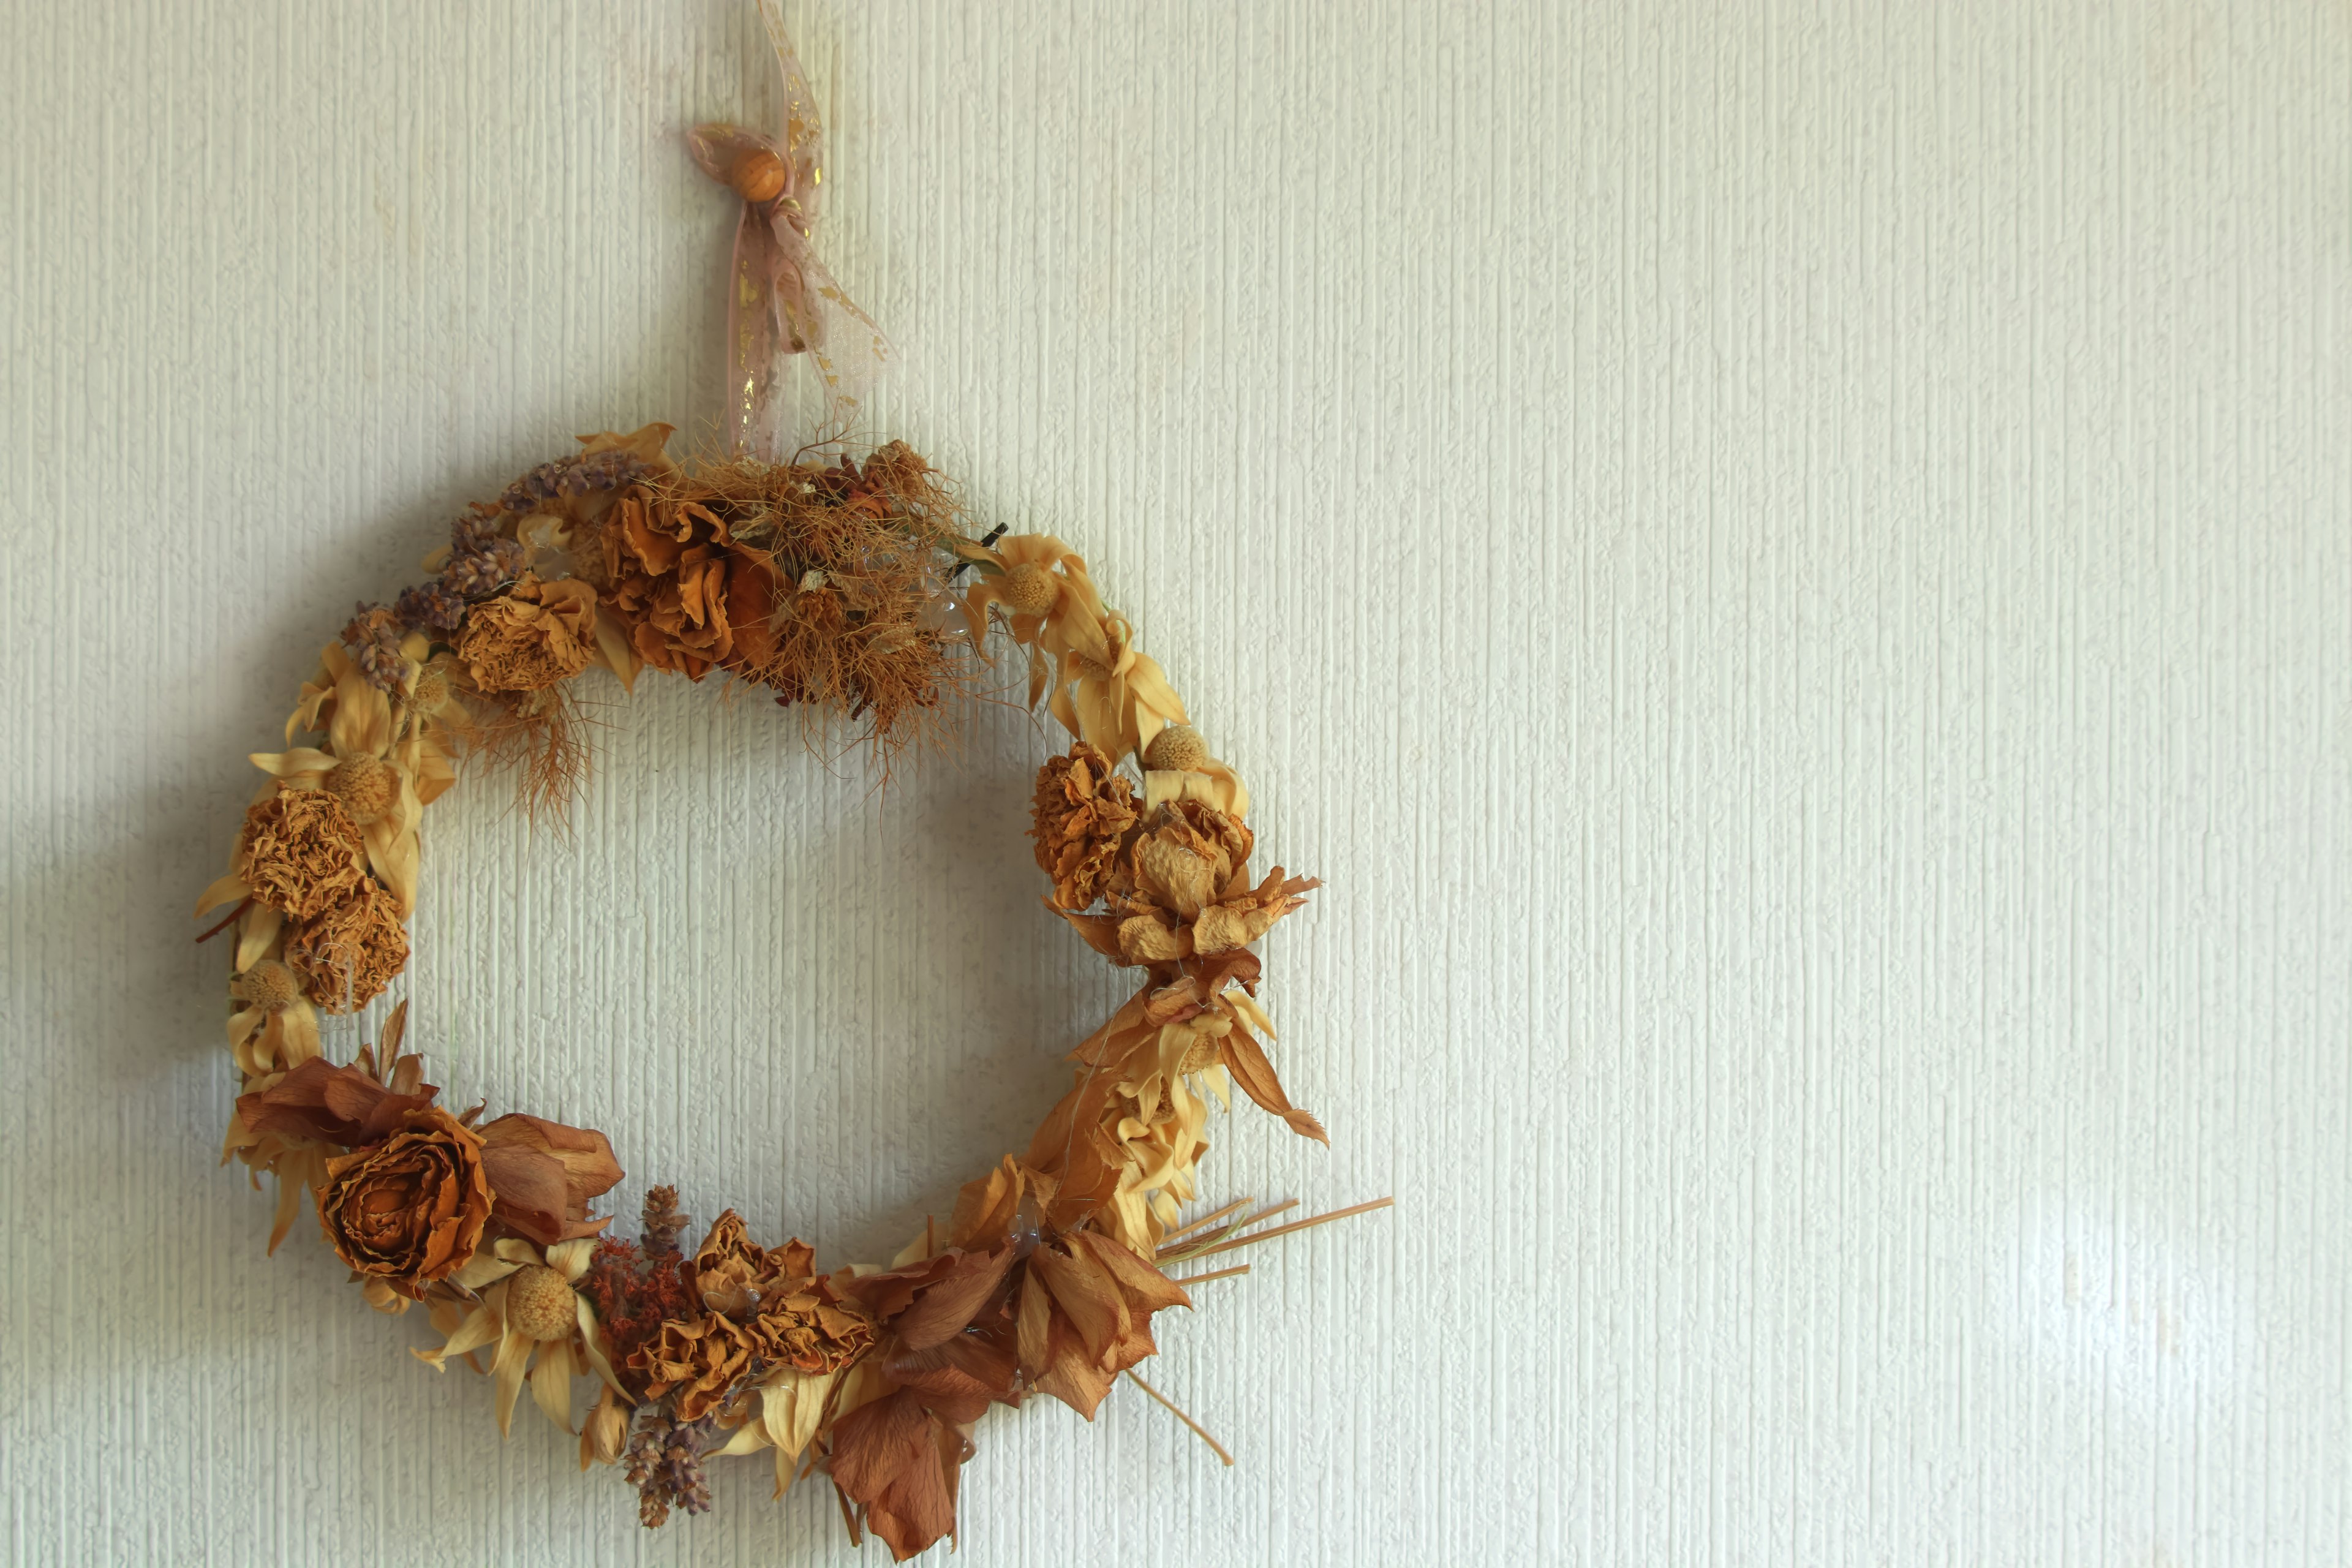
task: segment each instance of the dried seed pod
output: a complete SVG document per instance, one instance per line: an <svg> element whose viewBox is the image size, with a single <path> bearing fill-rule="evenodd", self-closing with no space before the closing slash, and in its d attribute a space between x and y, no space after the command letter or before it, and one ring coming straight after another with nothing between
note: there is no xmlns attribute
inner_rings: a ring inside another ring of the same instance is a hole
<svg viewBox="0 0 2352 1568"><path fill-rule="evenodd" d="M1168 725L1155 736L1146 752L1145 763L1152 771L1196 772L1211 759L1208 749L1197 731L1186 726Z"/></svg>

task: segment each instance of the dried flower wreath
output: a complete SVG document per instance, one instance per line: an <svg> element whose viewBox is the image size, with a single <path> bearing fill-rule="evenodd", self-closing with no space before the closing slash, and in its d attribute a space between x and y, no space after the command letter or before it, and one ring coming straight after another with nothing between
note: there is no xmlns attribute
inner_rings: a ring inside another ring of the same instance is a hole
<svg viewBox="0 0 2352 1568"><path fill-rule="evenodd" d="M705 1459L772 1449L777 1491L814 1472L831 1480L853 1540L870 1531L903 1560L955 1531L958 1474L981 1413L1045 1393L1089 1417L1123 1374L1215 1444L1133 1370L1155 1351L1153 1315L1249 1265L1169 1270L1388 1201L1285 1225L1243 1199L1180 1224L1195 1193L1209 1100L1240 1089L1304 1137L1325 1131L1288 1100L1267 1058L1255 942L1318 884L1276 868L1254 877L1247 791L1195 732L1174 689L1072 550L1052 536L967 538L953 495L920 457L896 441L856 459L769 461L763 447L776 359L807 353L841 416L887 349L809 253L820 135L805 89L768 0L761 1L788 89L783 137L713 125L694 133L697 160L744 200L730 298L735 457L686 468L666 455L669 426L594 436L460 518L424 584L356 613L303 689L236 839L230 868L199 901L232 936L226 1037L242 1079L223 1155L278 1180L273 1253L311 1193L323 1236L380 1311L423 1306L443 1342L419 1359L488 1371L502 1433L527 1381L541 1411L571 1433L575 1378L593 1377L597 1394L578 1431L581 1464L624 1464L646 1525L708 1508ZM1136 994L1074 1051L1075 1084L1021 1151L961 1188L946 1228L931 1224L887 1265L818 1268L807 1245L761 1246L731 1208L688 1250L674 1190L651 1188L635 1242L610 1237L589 1208L624 1176L604 1134L527 1114L447 1110L405 1041L406 1003L347 1064L322 1056L317 1013L351 1013L383 994L408 962L422 809L449 789L469 756L513 763L528 803L560 805L586 766L570 684L593 667L629 685L646 668L764 687L812 722L859 719L882 762L979 683L992 632L1025 652L1028 704L1043 700L1074 742L1038 772L1031 830L1050 909L1108 961L1139 972Z"/></svg>

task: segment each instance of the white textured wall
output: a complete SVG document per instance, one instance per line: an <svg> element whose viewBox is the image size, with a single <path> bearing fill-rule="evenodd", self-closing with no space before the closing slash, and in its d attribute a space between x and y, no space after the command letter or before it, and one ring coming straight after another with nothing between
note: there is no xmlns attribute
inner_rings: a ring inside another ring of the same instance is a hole
<svg viewBox="0 0 2352 1568"><path fill-rule="evenodd" d="M1248 4L1206 6L810 5L792 15L838 140L829 256L902 348L880 422L962 476L978 516L1077 542L1259 795L1262 843L1329 887L1268 944L1285 1075L1334 1133L1328 1154L1249 1113L1216 1134L1215 1190L1400 1207L1290 1243L1169 1331L1154 1375L1240 1454L1232 1472L1129 1389L1089 1429L1058 1405L989 1416L967 1479L963 1560L980 1563L2338 1563L2352 1556L2352 18L2317 4ZM268 1202L212 1163L233 1085L217 1041L216 963L186 920L311 652L358 599L394 589L454 508L593 427L713 418L726 205L689 167L683 128L773 101L748 5L8 3L0 103L5 508L0 1139L0 1549L21 1563L773 1563L849 1560L824 1489L770 1503L756 1463L721 1482L719 1512L654 1535L529 1412L501 1446L480 1383L410 1361L425 1328L366 1312L310 1236L265 1262ZM575 841L528 831L492 785L434 808L411 996L442 1083L611 1131L636 1190L660 1178L840 1255L879 1253L1045 1109L1066 1049L1122 989L1038 909L1019 827L1044 733L1006 711L877 802L855 761L828 772L761 700L659 686L614 708Z"/></svg>

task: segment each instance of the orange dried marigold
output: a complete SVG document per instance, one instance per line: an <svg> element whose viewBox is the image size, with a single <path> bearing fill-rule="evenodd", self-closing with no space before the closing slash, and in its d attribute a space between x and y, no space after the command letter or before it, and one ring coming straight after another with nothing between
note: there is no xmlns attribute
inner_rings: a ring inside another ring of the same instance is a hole
<svg viewBox="0 0 2352 1568"><path fill-rule="evenodd" d="M281 784L277 793L249 806L236 852L236 868L257 901L300 920L319 915L354 893L367 879L363 831L337 799L320 791L289 788Z"/></svg>
<svg viewBox="0 0 2352 1568"><path fill-rule="evenodd" d="M331 1014L354 1011L377 996L404 967L411 950L395 897L371 879L342 901L294 925L287 945L287 962L301 978L304 995Z"/></svg>
<svg viewBox="0 0 2352 1568"><path fill-rule="evenodd" d="M1061 910L1082 910L1092 905L1107 885L1122 844L1139 816L1132 787L1097 747L1080 741L1066 756L1052 757L1039 771L1033 807L1033 836L1036 862L1054 880L1053 900Z"/></svg>

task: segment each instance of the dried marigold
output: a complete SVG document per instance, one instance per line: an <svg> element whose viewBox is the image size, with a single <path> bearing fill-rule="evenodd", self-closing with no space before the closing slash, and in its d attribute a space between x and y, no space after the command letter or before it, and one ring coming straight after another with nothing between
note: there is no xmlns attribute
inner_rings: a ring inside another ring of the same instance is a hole
<svg viewBox="0 0 2352 1568"><path fill-rule="evenodd" d="M1104 889L1121 846L1138 816L1132 786L1098 748L1080 741L1067 755L1052 758L1039 770L1033 805L1033 836L1036 863L1054 879L1053 901L1064 910L1081 910L1092 905Z"/></svg>
<svg viewBox="0 0 2352 1568"><path fill-rule="evenodd" d="M248 807L236 852L235 868L257 901L301 920L320 915L356 891L367 879L364 832L335 797L320 791L289 788L281 784L276 793Z"/></svg>
<svg viewBox="0 0 2352 1568"><path fill-rule="evenodd" d="M710 1312L696 1320L665 1321L652 1341L635 1351L629 1358L630 1368L643 1378L646 1392L655 1398L676 1392L676 1410L685 1420L698 1420L719 1404L749 1369L758 1346L747 1329L723 1315Z"/></svg>
<svg viewBox="0 0 2352 1568"><path fill-rule="evenodd" d="M457 655L468 665L477 686L485 692L536 691L578 674L593 657L597 596L591 585L571 579L546 581L525 572L510 592L475 605L457 644Z"/></svg>
<svg viewBox="0 0 2352 1568"><path fill-rule="evenodd" d="M287 963L301 979L305 996L330 1013L352 1013L377 996L404 968L411 951L395 897L371 879L343 900L293 925L287 945Z"/></svg>

